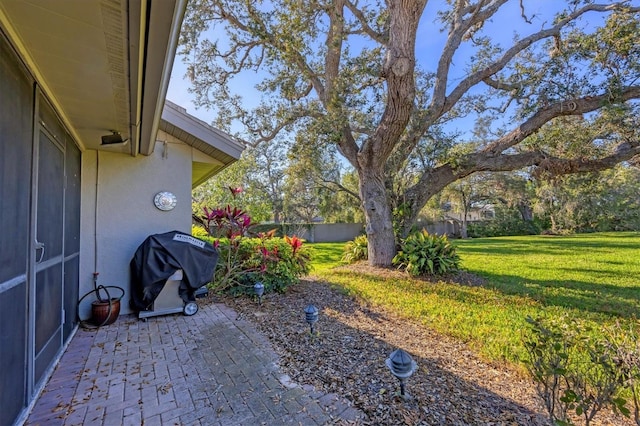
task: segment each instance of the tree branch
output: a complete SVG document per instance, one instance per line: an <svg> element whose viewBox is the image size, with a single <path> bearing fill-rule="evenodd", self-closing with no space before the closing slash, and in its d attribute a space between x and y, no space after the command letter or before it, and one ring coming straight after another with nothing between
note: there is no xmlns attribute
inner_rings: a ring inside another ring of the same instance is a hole
<svg viewBox="0 0 640 426"><path fill-rule="evenodd" d="M442 115L446 100L446 95L449 73L453 57L463 41L465 34L474 26L482 23L496 13L499 8L509 0L498 0L494 2L487 0L482 0L472 7L463 8L460 4L460 2L456 2L456 6L455 15L452 21L450 31L448 37L438 64L430 109L434 111L432 114L434 118L431 122L435 121L435 117ZM464 16L471 13L471 16L465 20ZM489 3L486 9L481 9Z"/></svg>
<svg viewBox="0 0 640 426"><path fill-rule="evenodd" d="M511 84L504 82L496 80L490 77L485 77L482 81L489 86L495 89L504 91L513 92L521 90L523 84Z"/></svg>
<svg viewBox="0 0 640 426"><path fill-rule="evenodd" d="M539 31L520 40L510 48L499 58L491 64L473 73L462 80L451 92L447 97L445 93L450 61L459 46L462 36L459 31L451 34L452 41L446 45L438 68L431 111L427 126L431 124L440 116L451 109L470 88L501 70L519 53L538 41L559 35L561 29L574 20L588 12L606 12L626 8L625 3L621 2L612 4L589 4L572 12L548 29ZM466 29L474 23L480 22L491 16L497 11L497 7L491 7L475 15L464 25ZM501 6L505 1L501 1L492 6Z"/></svg>
<svg viewBox="0 0 640 426"><path fill-rule="evenodd" d="M387 86L387 101L378 125L373 135L364 142L358 154L358 168L378 171L382 170L398 139L403 132L409 120L414 107L415 93L415 52L416 34L419 21L426 4L426 0L415 0L408 2L395 0L390 2L390 8L394 10L390 15L389 31L390 37L385 61L383 65L383 76L386 80Z"/></svg>
<svg viewBox="0 0 640 426"><path fill-rule="evenodd" d="M343 38L344 32L344 17L343 12L344 4L344 0L336 0L333 5L328 11L329 17L329 29L328 29L325 43L327 50L325 61L325 77L326 91L321 99L326 108L331 111L332 106L337 107L337 105L331 105L337 101L335 90L335 84L339 74L340 61L342 53Z"/></svg>
<svg viewBox="0 0 640 426"><path fill-rule="evenodd" d="M261 143L270 141L276 138L281 131L286 127L295 123L299 119L305 117L310 117L321 118L323 115L306 108L299 108L295 109L289 110L289 114L283 119L272 126L266 132L263 127L256 128L251 126L244 117L240 117L240 120L250 133L259 136L251 142L244 140L242 142L251 147L255 147Z"/></svg>
<svg viewBox="0 0 640 426"><path fill-rule="evenodd" d="M372 39L382 45L386 45L388 41L388 34L379 33L372 29L369 25L366 18L361 10L357 8L353 2L349 0L345 0L345 4L351 12L357 19L361 26L361 32L368 35Z"/></svg>
<svg viewBox="0 0 640 426"><path fill-rule="evenodd" d="M306 61L305 57L299 51L292 51L285 46L280 38L270 32L256 10L251 6L252 2L247 2L247 10L249 15L261 28L262 39L267 42L281 52L287 52L302 74L310 81L321 100L324 96L325 88L321 80L316 74ZM252 35L256 36L255 32L248 28L242 30Z"/></svg>
<svg viewBox="0 0 640 426"><path fill-rule="evenodd" d="M533 24L532 23L531 19L526 16L525 12L525 8L523 2L523 0L520 0L519 3L521 12L521 16L526 23L531 24Z"/></svg>
<svg viewBox="0 0 640 426"><path fill-rule="evenodd" d="M580 98L574 101L555 104L543 109L516 129L491 144L481 151L462 156L453 163L449 162L426 172L420 178L418 182L406 191L405 198L410 203L412 214L417 214L431 197L438 193L451 183L477 172L488 171L494 172L518 170L527 167L536 166L534 173L540 176L554 176L572 173L578 173L604 170L624 161L634 162L640 160L640 140L634 131L628 134L623 129L616 146L610 148L609 153L597 158L576 157L566 158L552 156L541 151L529 151L516 154L505 154L504 151L516 145L553 118L563 115L574 115L595 111L611 100L608 93L600 96ZM640 86L625 88L615 101L622 101L640 98ZM602 132L595 132L589 136L592 142L603 137Z"/></svg>
<svg viewBox="0 0 640 426"><path fill-rule="evenodd" d="M498 154L511 147L516 145L535 132L552 119L560 116L579 115L594 111L602 107L606 103L614 101L619 102L640 98L640 86L633 86L624 89L615 99L611 99L611 93L602 94L598 96L589 96L564 102L559 102L540 109L530 118L509 133L485 147L482 152L492 155Z"/></svg>
<svg viewBox="0 0 640 426"><path fill-rule="evenodd" d="M634 145L628 142L621 143L617 146L614 153L603 158L595 159L575 158L571 159L552 157L547 157L535 165L538 166L534 174L540 176L546 175L551 176L557 176L569 174L602 171L611 168L617 164L624 161L631 160L640 155L640 141L635 141Z"/></svg>
<svg viewBox="0 0 640 426"><path fill-rule="evenodd" d="M536 173L540 175L545 174L551 176L573 173L579 173L605 170L623 161L631 160L640 156L640 140L633 143L626 141L619 144L612 154L596 159L551 157L540 151L531 151L512 155L504 154L494 156L483 153L470 154L462 158L463 166L455 167L449 163L442 165L423 175L417 184L407 190L405 198L411 201L412 211L418 212L432 196L440 192L451 183L477 172L486 171L509 171L518 170L530 166L537 166Z"/></svg>
<svg viewBox="0 0 640 426"><path fill-rule="evenodd" d="M355 199L361 201L359 194L347 188L338 182L321 178L319 178L320 183L319 186L323 188L333 190L337 189L349 195Z"/></svg>

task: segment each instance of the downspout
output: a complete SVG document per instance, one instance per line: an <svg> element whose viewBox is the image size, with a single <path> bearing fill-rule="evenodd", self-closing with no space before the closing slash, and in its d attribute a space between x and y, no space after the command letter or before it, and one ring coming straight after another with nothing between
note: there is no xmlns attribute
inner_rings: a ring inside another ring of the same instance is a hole
<svg viewBox="0 0 640 426"><path fill-rule="evenodd" d="M94 285L95 283L95 278L98 273L98 220L99 200L98 196L99 184L99 155L100 151L96 149L96 162L95 185L94 215Z"/></svg>

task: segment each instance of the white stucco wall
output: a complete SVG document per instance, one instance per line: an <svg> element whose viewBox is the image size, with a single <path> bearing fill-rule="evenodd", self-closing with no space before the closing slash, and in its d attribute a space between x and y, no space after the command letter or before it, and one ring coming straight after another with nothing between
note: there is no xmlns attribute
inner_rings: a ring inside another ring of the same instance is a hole
<svg viewBox="0 0 640 426"><path fill-rule="evenodd" d="M191 194L192 148L161 132L158 136L154 153L150 156L131 156L103 151L84 151L82 161L82 198L80 280L80 297L93 289L93 271L99 272L98 284L119 286L125 289L125 295L121 303L121 314L130 313L129 302L130 296L129 263L139 245L150 235L175 230L191 233ZM175 194L178 200L177 205L172 211L164 212L154 207L153 198L159 191L169 191ZM94 296L88 296L80 307L80 315L83 320L90 316L90 306Z"/></svg>

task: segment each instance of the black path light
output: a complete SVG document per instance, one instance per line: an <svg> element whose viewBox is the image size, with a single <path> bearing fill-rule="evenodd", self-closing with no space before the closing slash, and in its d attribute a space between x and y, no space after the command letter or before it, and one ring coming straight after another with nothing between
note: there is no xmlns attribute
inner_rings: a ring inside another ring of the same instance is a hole
<svg viewBox="0 0 640 426"><path fill-rule="evenodd" d="M314 305L310 304L304 309L306 322L310 325L310 330L312 336L314 332L314 325L318 320L318 310Z"/></svg>
<svg viewBox="0 0 640 426"><path fill-rule="evenodd" d="M254 286L254 291L258 298L259 304L260 306L261 304L261 299L264 293L264 284L261 282L257 282Z"/></svg>
<svg viewBox="0 0 640 426"><path fill-rule="evenodd" d="M405 398L405 380L413 374L417 369L417 364L408 353L401 349L397 349L391 353L391 355L386 359L385 363L393 375L398 378L400 382L401 396Z"/></svg>

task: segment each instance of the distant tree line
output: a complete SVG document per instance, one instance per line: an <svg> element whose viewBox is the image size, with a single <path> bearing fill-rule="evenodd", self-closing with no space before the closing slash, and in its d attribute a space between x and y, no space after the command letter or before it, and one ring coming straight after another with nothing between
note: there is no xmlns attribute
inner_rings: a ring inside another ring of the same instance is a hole
<svg viewBox="0 0 640 426"><path fill-rule="evenodd" d="M622 163L614 168L598 172L557 176L538 176L528 171L487 173L479 173L450 185L431 200L420 214L416 226L452 218L451 212L459 218L463 237L535 234L640 230L640 168L630 163ZM355 192L358 184L356 174L333 159L300 152L297 148L277 151L272 143L260 148L248 148L242 159L194 191L193 198L193 214L199 214L204 206L218 206L233 203L228 187L243 188L238 198L257 221L269 223L310 223L317 221L332 223L362 222L364 218ZM472 209L487 209L488 205L494 216L483 221L464 221Z"/></svg>
<svg viewBox="0 0 640 426"><path fill-rule="evenodd" d="M490 205L493 212L493 218L461 224L464 233L471 237L549 233L553 234L572 233L640 230L640 169L629 164L620 164L614 168L603 171L541 179L525 172L479 174L450 186L436 197L423 211L422 221L427 222L448 218L447 212L453 210L462 223L466 212Z"/></svg>

